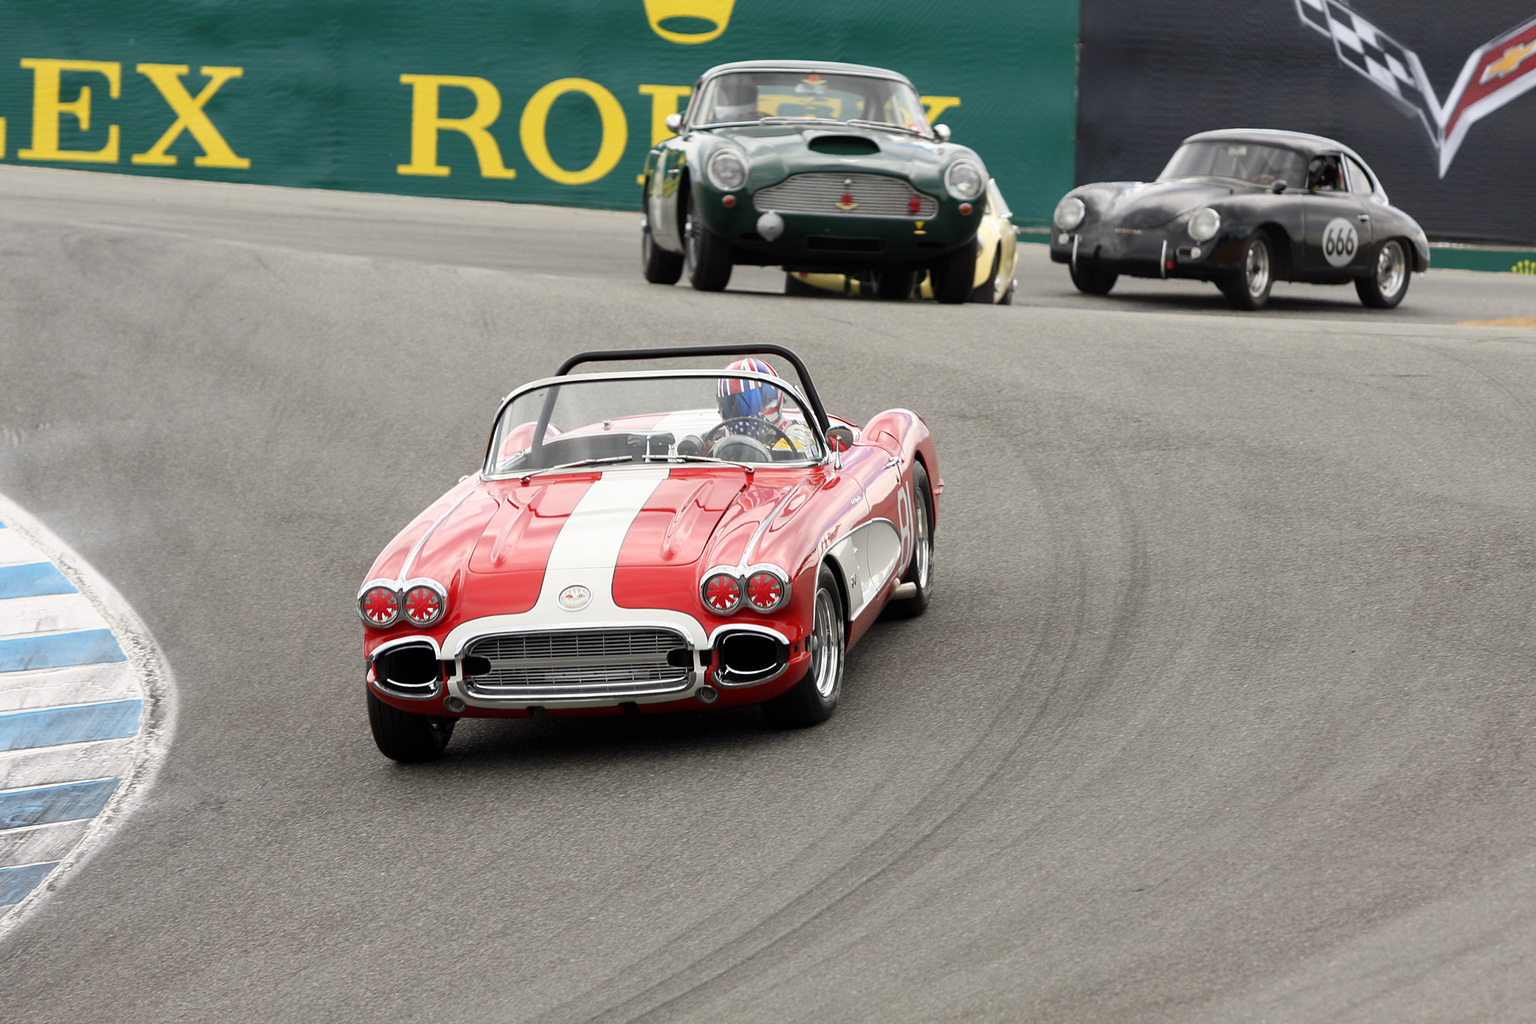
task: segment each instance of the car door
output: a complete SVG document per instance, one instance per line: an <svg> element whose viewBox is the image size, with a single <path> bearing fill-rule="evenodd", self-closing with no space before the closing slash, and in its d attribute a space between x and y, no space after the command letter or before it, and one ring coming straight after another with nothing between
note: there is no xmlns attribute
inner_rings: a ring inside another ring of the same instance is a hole
<svg viewBox="0 0 1536 1024"><path fill-rule="evenodd" d="M1303 276L1313 279L1339 278L1356 276L1359 269L1368 265L1366 259L1371 239L1371 225L1369 212L1358 194L1349 191L1344 162L1341 154L1323 154L1313 158L1309 165L1306 191L1299 197L1304 209L1305 241L1302 257Z"/></svg>

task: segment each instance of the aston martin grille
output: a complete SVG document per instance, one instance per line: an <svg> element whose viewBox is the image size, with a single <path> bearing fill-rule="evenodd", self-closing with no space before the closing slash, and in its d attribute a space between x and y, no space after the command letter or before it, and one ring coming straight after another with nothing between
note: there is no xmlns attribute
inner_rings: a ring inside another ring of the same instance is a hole
<svg viewBox="0 0 1536 1024"><path fill-rule="evenodd" d="M755 208L763 211L772 210L780 213L847 214L855 216L930 219L937 213L938 202L930 196L915 191L906 180L884 175L816 172L794 175L753 195ZM911 207L914 196L918 201L918 209L914 211Z"/></svg>
<svg viewBox="0 0 1536 1024"><path fill-rule="evenodd" d="M685 690L692 680L692 645L683 634L664 628L642 627L635 628L555 631L490 635L471 641L465 656L487 659L491 671L467 678L465 687L472 696L527 701L614 698L625 699ZM681 648L690 652L688 668L669 664L668 654Z"/></svg>

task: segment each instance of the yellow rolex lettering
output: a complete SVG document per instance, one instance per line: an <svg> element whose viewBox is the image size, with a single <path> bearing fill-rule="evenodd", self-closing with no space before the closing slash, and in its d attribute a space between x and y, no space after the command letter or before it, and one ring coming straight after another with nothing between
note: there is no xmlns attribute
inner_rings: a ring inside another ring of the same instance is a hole
<svg viewBox="0 0 1536 1024"><path fill-rule="evenodd" d="M925 108L925 115L930 124L936 123L938 118L946 111L961 106L961 101L960 97L944 96L921 96L920 100Z"/></svg>
<svg viewBox="0 0 1536 1024"><path fill-rule="evenodd" d="M119 157L119 126L108 125L107 144L100 149L92 151L63 150L59 148L60 118L66 114L75 116L81 132L90 132L91 114L91 87L82 85L76 99L66 102L61 99L61 77L64 71L97 74L107 78L110 99L120 98L120 63L45 59L21 59L20 66L34 72L32 146L17 153L20 159L38 160L116 163Z"/></svg>
<svg viewBox="0 0 1536 1024"><path fill-rule="evenodd" d="M4 158L6 154L6 122L4 118L0 118L0 159Z"/></svg>
<svg viewBox="0 0 1536 1024"><path fill-rule="evenodd" d="M523 111L520 124L520 136L524 152L535 169L548 178L562 184L574 185L590 183L604 177L618 164L627 143L627 122L622 108L614 96L604 87L589 80L578 78L565 78L550 83L539 90L531 97ZM568 92L579 92L592 99L600 115L602 130L602 137L598 153L587 167L577 171L568 171L558 165L549 152L546 133L548 116L554 100Z"/></svg>
<svg viewBox="0 0 1536 1024"><path fill-rule="evenodd" d="M470 140L476 153L482 178L513 179L517 172L504 166L499 145L487 129L500 115L502 103L500 94L491 82L477 77L402 74L399 81L413 88L411 140L411 163L397 166L398 175L448 176L451 168L438 164L438 136L441 131L459 131ZM477 105L467 118L444 118L439 115L440 90L443 86L470 90Z"/></svg>
<svg viewBox="0 0 1536 1024"><path fill-rule="evenodd" d="M190 95L180 80L191 72L187 65L137 64L136 70L150 79L178 118L149 151L131 156L131 162L136 165L174 166L178 159L166 151L183 131L190 131L204 153L193 160L197 167L250 168L251 160L238 157L209 119L204 109L208 101L229 79L243 77L243 68L203 66L199 73L210 80L195 98Z"/></svg>
<svg viewBox="0 0 1536 1024"><path fill-rule="evenodd" d="M638 88L639 93L652 97L651 136L650 145L653 146L674 134L665 125L666 118L671 114L680 112L681 101L690 95L692 89L687 86L643 85Z"/></svg>

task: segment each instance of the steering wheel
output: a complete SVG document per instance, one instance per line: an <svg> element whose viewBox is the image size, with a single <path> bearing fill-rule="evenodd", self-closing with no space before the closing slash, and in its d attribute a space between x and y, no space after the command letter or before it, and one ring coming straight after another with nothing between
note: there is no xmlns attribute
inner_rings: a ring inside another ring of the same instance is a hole
<svg viewBox="0 0 1536 1024"><path fill-rule="evenodd" d="M799 450L793 440L778 426L760 417L749 417L727 418L707 432L702 440L713 457L720 457L715 451L733 439L744 439L755 442L762 446L767 457L764 461L772 461L770 449L782 439L791 450Z"/></svg>

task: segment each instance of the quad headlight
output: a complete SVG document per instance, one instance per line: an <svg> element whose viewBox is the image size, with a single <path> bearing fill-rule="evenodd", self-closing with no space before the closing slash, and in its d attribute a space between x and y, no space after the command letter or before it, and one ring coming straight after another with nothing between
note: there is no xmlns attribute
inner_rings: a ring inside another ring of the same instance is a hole
<svg viewBox="0 0 1536 1024"><path fill-rule="evenodd" d="M979 197L986 187L986 175L980 166L972 160L960 159L949 165L945 172L944 181L946 188L954 198L964 201L971 201Z"/></svg>
<svg viewBox="0 0 1536 1024"><path fill-rule="evenodd" d="M402 621L424 628L434 625L442 619L446 609L446 597L443 588L435 580L408 580L403 586L391 581L378 580L368 583L358 597L358 612L365 624L381 629L388 628Z"/></svg>
<svg viewBox="0 0 1536 1024"><path fill-rule="evenodd" d="M1053 214L1053 221L1058 228L1068 231L1076 229L1082 222L1086 213L1086 208L1082 200L1074 196L1066 196L1058 203Z"/></svg>
<svg viewBox="0 0 1536 1024"><path fill-rule="evenodd" d="M716 189L726 192L734 191L742 187L747 179L747 165L741 155L731 149L725 149L716 153L708 162L706 171L709 181Z"/></svg>
<svg viewBox="0 0 1536 1024"><path fill-rule="evenodd" d="M1188 232L1191 238L1198 242L1205 242L1215 237L1221 228L1221 218L1218 212L1211 208L1207 207L1199 210L1190 218L1188 225Z"/></svg>

